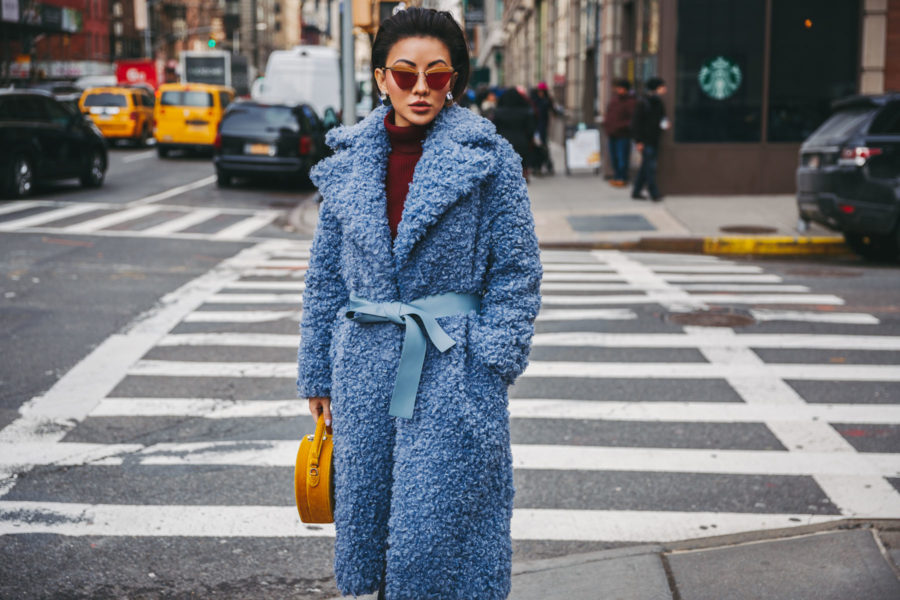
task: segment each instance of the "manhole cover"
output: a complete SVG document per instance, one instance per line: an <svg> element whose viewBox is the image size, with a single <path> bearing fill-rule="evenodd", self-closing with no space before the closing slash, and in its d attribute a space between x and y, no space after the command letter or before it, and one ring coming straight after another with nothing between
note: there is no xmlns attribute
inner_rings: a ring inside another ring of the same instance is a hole
<svg viewBox="0 0 900 600"><path fill-rule="evenodd" d="M777 233L777 229L775 228L765 226L745 225L731 225L720 227L720 231L728 233L755 234L770 234Z"/></svg>
<svg viewBox="0 0 900 600"><path fill-rule="evenodd" d="M793 268L786 271L787 274L799 276L812 277L820 277L841 278L858 277L862 275L862 271L845 269L814 267L803 267L801 268Z"/></svg>
<svg viewBox="0 0 900 600"><path fill-rule="evenodd" d="M712 309L691 312L679 313L667 313L666 321L681 325L713 327L741 327L751 325L757 321L747 312L735 309Z"/></svg>

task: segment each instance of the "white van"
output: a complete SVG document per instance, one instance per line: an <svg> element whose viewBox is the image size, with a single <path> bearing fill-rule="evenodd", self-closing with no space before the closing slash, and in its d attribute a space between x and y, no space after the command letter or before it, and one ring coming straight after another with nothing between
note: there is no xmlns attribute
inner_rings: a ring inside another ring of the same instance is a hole
<svg viewBox="0 0 900 600"><path fill-rule="evenodd" d="M321 118L329 107L338 113L341 108L341 99L340 64L338 52L334 49L321 46L297 46L289 50L273 51L269 56L262 85L258 97L261 102L288 104L306 103L312 106Z"/></svg>

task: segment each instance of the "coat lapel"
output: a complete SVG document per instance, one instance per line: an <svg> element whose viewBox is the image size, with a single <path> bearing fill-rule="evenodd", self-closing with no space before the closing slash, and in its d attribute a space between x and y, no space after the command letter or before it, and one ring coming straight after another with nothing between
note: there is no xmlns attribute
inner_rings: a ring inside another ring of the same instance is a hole
<svg viewBox="0 0 900 600"><path fill-rule="evenodd" d="M466 109L451 105L440 112L423 148L423 154L416 166L393 247L395 263L398 268L406 263L413 248L426 234L427 230L455 203L474 189L485 179L493 166L494 158L488 142L492 127L486 120L479 119Z"/></svg>

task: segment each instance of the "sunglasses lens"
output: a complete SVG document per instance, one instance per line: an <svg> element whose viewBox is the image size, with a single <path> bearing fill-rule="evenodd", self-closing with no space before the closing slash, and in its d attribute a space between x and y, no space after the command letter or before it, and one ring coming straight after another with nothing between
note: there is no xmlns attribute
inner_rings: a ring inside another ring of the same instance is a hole
<svg viewBox="0 0 900 600"><path fill-rule="evenodd" d="M452 75L452 71L443 71L439 72L426 73L426 82L429 88L433 90L439 90L445 87L448 83Z"/></svg>
<svg viewBox="0 0 900 600"><path fill-rule="evenodd" d="M401 70L391 69L391 73L397 86L405 90L410 89L416 85L418 74L415 72Z"/></svg>

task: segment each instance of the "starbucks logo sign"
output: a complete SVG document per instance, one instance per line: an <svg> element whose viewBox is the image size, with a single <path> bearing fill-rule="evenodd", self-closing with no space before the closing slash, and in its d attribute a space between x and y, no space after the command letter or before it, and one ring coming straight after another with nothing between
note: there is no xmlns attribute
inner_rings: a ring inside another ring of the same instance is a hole
<svg viewBox="0 0 900 600"><path fill-rule="evenodd" d="M734 62L722 56L718 56L703 64L698 75L698 80L702 91L712 98L718 100L723 100L732 96L740 86L742 79L742 73L740 67Z"/></svg>

